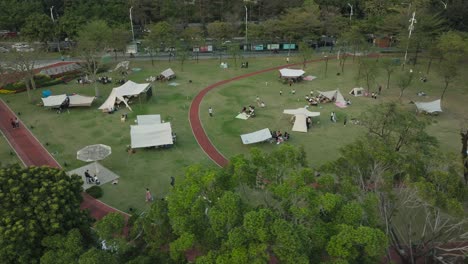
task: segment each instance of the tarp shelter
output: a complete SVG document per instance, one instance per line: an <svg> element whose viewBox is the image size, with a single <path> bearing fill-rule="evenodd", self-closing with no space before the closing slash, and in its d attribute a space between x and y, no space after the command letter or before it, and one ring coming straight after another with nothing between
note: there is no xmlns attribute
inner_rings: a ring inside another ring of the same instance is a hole
<svg viewBox="0 0 468 264"><path fill-rule="evenodd" d="M343 96L339 90L333 90L331 91L324 91L326 92L319 91L319 94L327 98L332 101L334 101L337 106L341 107L345 107L347 106L346 101Z"/></svg>
<svg viewBox="0 0 468 264"><path fill-rule="evenodd" d="M254 132L246 134L244 134L240 136L243 143L244 144L252 144L265 141L271 139L272 137L270 130L267 128Z"/></svg>
<svg viewBox="0 0 468 264"><path fill-rule="evenodd" d="M350 95L357 96L363 96L365 93L365 89L361 87L355 87L357 88L353 88L349 93Z"/></svg>
<svg viewBox="0 0 468 264"><path fill-rule="evenodd" d="M87 106L91 106L95 98L94 96L83 96L78 94L74 94L76 95L69 96L70 101L69 105L70 107Z"/></svg>
<svg viewBox="0 0 468 264"><path fill-rule="evenodd" d="M441 105L441 100L440 99L430 102L415 102L415 104L419 112L433 113L438 112L442 112Z"/></svg>
<svg viewBox="0 0 468 264"><path fill-rule="evenodd" d="M284 68L279 70L282 78L297 78L303 76L305 72L303 70L295 69L290 69Z"/></svg>
<svg viewBox="0 0 468 264"><path fill-rule="evenodd" d="M155 115L138 115L137 117L137 121L138 125L145 125L160 124L161 122L161 116L157 114Z"/></svg>
<svg viewBox="0 0 468 264"><path fill-rule="evenodd" d="M313 117L320 116L320 112L313 112L309 111L305 108L300 108L296 109L287 109L282 112L285 114L290 114L295 116L295 121L293 126L292 131L303 132L307 132L307 128L306 119L308 117Z"/></svg>
<svg viewBox="0 0 468 264"><path fill-rule="evenodd" d="M175 78L175 72L170 68L167 69L162 72L161 71L161 76L166 80L171 80L169 79Z"/></svg>
<svg viewBox="0 0 468 264"><path fill-rule="evenodd" d="M131 148L139 148L150 147L173 144L172 129L170 123L160 123L162 124L142 125L132 125L130 133L131 139Z"/></svg>
<svg viewBox="0 0 468 264"><path fill-rule="evenodd" d="M128 104L124 97L130 97L137 96L142 93L147 91L151 87L151 83L145 83L139 84L132 81L128 81L120 87L113 88L109 96L103 104L98 108L103 111L107 112L113 109L115 104L122 102L126 105L126 107L132 110Z"/></svg>

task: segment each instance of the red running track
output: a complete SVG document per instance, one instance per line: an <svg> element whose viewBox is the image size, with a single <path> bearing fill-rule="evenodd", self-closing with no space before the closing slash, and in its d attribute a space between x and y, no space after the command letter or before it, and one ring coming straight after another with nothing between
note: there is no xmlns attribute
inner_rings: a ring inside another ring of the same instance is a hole
<svg viewBox="0 0 468 264"><path fill-rule="evenodd" d="M203 150L208 156L212 160L219 166L222 167L226 166L229 162L216 148L212 143L206 133L201 122L200 117L200 105L202 100L207 93L212 90L220 86L231 82L249 77L271 71L291 66L302 65L302 63L293 64L283 65L254 72L249 73L231 78L226 80L220 81L209 86L200 91L196 96L192 102L189 112L189 119L192 131L198 143ZM312 62L316 62L324 60L324 58L308 61L308 63ZM206 109L206 113L208 114L208 109Z"/></svg>
<svg viewBox="0 0 468 264"><path fill-rule="evenodd" d="M6 105L4 101L0 99L0 130L25 166L48 166L61 169L60 165L31 132L20 120L20 128L13 128L9 119L16 117L15 113ZM82 192L83 200L80 206L81 210L88 210L91 216L95 219L99 220L109 213L114 212L118 212L124 215L125 219L129 217L129 215L94 198L85 193Z"/></svg>

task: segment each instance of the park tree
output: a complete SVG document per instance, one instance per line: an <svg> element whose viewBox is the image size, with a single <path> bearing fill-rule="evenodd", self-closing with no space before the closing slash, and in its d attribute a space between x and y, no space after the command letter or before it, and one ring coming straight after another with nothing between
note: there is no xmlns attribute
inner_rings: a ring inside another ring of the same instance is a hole
<svg viewBox="0 0 468 264"><path fill-rule="evenodd" d="M69 176L63 171L54 168L42 167L21 168L17 166L12 166L0 170L0 212L3 219L0 224L0 258L7 263L36 263L43 254L48 244L41 246L41 242L44 238L56 235L66 235L68 231L77 228L85 231L89 226L89 219L84 212L80 210L82 179L78 175Z"/></svg>
<svg viewBox="0 0 468 264"><path fill-rule="evenodd" d="M65 263L74 263L78 262L79 258L85 251L85 242L83 237L78 229L72 229L66 234L58 234L44 238L41 244L45 247L44 251L45 251L40 260L40 263L44 264Z"/></svg>
<svg viewBox="0 0 468 264"><path fill-rule="evenodd" d="M411 86L414 76L414 75L411 68L410 71L404 71L399 74L396 81L398 88L399 86L400 91L399 96L399 100L401 100L403 96L404 91L410 86Z"/></svg>
<svg viewBox="0 0 468 264"><path fill-rule="evenodd" d="M178 42L177 40L176 53L177 59L179 60L181 68L181 71L185 70L184 69L184 64L189 58L191 53L189 49L189 47L185 41L181 40L179 40Z"/></svg>
<svg viewBox="0 0 468 264"><path fill-rule="evenodd" d="M397 68L398 65L397 64L394 60L381 60L380 63L381 67L383 68L386 73L387 77L387 81L386 88L389 89L390 87L390 80L392 75Z"/></svg>
<svg viewBox="0 0 468 264"><path fill-rule="evenodd" d="M90 22L82 27L78 34L78 51L83 61L83 71L90 76L94 86L95 90L95 96L99 96L99 89L97 83L97 74L102 67L101 57L104 52L109 46L111 37L110 34L111 30L107 24L107 23L101 20L96 20Z"/></svg>
<svg viewBox="0 0 468 264"><path fill-rule="evenodd" d="M152 61L152 65L154 66L153 56L159 52L164 50L166 48L170 48L174 45L175 37L174 38L175 31L174 27L166 21L162 21L155 24L151 24L149 27L149 32L145 39L145 44L148 48L148 53L149 51ZM168 59L171 60L171 53Z"/></svg>
<svg viewBox="0 0 468 264"><path fill-rule="evenodd" d="M26 22L27 18L29 17L24 14L35 14L39 15L42 9L41 6L41 2L36 0L30 1L26 4L20 0L14 0L10 1L0 1L0 28L10 30L15 32L20 30Z"/></svg>
<svg viewBox="0 0 468 264"><path fill-rule="evenodd" d="M304 68L305 70L307 61L311 59L313 54L313 50L312 49L309 45L308 43L302 42L299 45L299 51L303 60L303 70Z"/></svg>
<svg viewBox="0 0 468 264"><path fill-rule="evenodd" d="M237 67L237 61L241 59L241 52L239 44L235 43L231 43L227 45L227 48L228 52L233 60L234 60L234 65L236 69Z"/></svg>
<svg viewBox="0 0 468 264"><path fill-rule="evenodd" d="M31 90L36 90L36 85L34 77L35 75L35 70L38 60L41 55L41 50L35 49L34 51L26 52L12 51L7 55L5 57L5 65L10 69L8 74L14 74L20 78L24 83L26 87L27 94L29 102L33 102L33 98L31 94Z"/></svg>
<svg viewBox="0 0 468 264"><path fill-rule="evenodd" d="M191 51L194 48L196 48L196 58L198 64L199 54L199 49L200 47L204 42L203 32L201 28L197 27L187 27L181 32L181 36L188 45Z"/></svg>
<svg viewBox="0 0 468 264"><path fill-rule="evenodd" d="M123 53L121 54L125 54L127 45L131 40L131 34L128 30L126 25L117 25L113 27L112 26L111 30L109 46L113 48L115 59L116 61L117 59L117 52L119 51Z"/></svg>
<svg viewBox="0 0 468 264"><path fill-rule="evenodd" d="M442 54L442 62L440 63L439 72L443 79L445 85L441 96L441 100L443 99L446 92L449 86L458 75L458 69L461 62L463 58L468 52L468 43L467 38L460 34L455 32L448 32L443 34L438 41L437 48Z"/></svg>
<svg viewBox="0 0 468 264"><path fill-rule="evenodd" d="M373 60L369 59L361 59L359 62L359 68L357 78L358 82L362 80L365 82L367 88L367 92L370 93L370 89L374 86L376 77L377 77L378 71L377 62Z"/></svg>
<svg viewBox="0 0 468 264"><path fill-rule="evenodd" d="M39 41L43 43L47 46L47 42L53 38L54 34L54 27L53 22L50 17L44 14L32 13L26 20L21 30L22 35L31 41Z"/></svg>
<svg viewBox="0 0 468 264"><path fill-rule="evenodd" d="M64 15L59 17L58 20L58 28L59 26L58 32L62 39L67 38L71 39L69 40L74 40L78 35L79 31L82 26L86 24L86 20L84 17L71 14L66 14Z"/></svg>

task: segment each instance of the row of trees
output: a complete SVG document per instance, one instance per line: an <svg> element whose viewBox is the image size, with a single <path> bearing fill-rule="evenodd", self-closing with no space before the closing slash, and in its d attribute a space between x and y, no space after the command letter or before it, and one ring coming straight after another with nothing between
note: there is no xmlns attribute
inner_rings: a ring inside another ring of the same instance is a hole
<svg viewBox="0 0 468 264"><path fill-rule="evenodd" d="M466 241L466 212L463 206L467 198L467 188L462 179L462 167L456 158L439 153L437 141L424 131L430 120L425 117L418 117L394 103L372 107L359 118L367 132L362 138L342 148L340 158L317 169L307 164L304 150L285 144L269 154L253 148L248 158L242 155L233 157L226 168L216 169L195 165L188 168L184 177L164 199L156 199L149 211L132 217L128 223L131 229L128 236L124 236L125 221L120 214L110 214L96 224L94 235L89 235L89 221L79 210L81 184L78 176L69 177L59 170L47 168L35 168L23 169L12 167L0 170L1 221L0 258L23 263L65 263L184 263L188 257L198 263L263 263L274 260L284 263L376 263L397 253L404 263L415 263L422 260L430 262L453 263L461 260L468 252Z"/></svg>

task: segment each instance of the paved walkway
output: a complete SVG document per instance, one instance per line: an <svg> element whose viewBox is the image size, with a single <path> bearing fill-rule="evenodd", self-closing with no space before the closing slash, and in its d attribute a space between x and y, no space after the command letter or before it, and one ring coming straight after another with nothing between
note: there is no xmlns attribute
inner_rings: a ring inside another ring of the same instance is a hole
<svg viewBox="0 0 468 264"><path fill-rule="evenodd" d="M20 120L20 127L18 128L13 128L10 122L10 118L14 118L16 116L13 111L6 105L4 101L0 99L0 130L25 166L48 166L61 169L60 165L31 132ZM123 214L127 219L129 215L119 210L107 205L83 192L83 200L80 206L81 209L87 209L92 217L98 220L102 218L110 212L118 212ZM19 120L22 116L17 116Z"/></svg>
<svg viewBox="0 0 468 264"><path fill-rule="evenodd" d="M200 119L200 105L202 100L207 93L212 90L220 86L231 82L249 77L271 71L281 69L287 67L293 66L302 65L302 63L293 64L283 65L254 72L249 73L215 83L205 88L198 93L192 102L189 113L189 119L192 131L198 143L203 150L218 166L223 167L227 165L229 161L220 153L212 143L208 137L204 129ZM316 62L324 60L324 58L308 61L308 63L312 62ZM208 114L208 109L205 109L206 114Z"/></svg>

